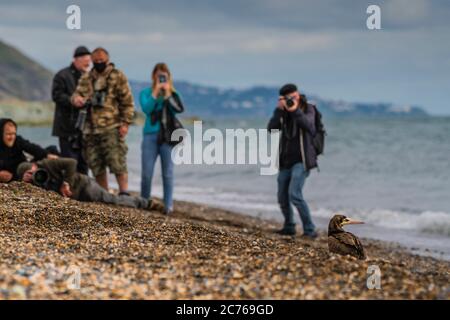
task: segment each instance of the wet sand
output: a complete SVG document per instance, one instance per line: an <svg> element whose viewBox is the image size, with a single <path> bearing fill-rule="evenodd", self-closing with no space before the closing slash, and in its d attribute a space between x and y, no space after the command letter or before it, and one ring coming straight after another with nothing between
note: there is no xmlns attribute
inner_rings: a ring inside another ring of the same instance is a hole
<svg viewBox="0 0 450 320"><path fill-rule="evenodd" d="M327 253L327 235L322 232L316 242L299 237L278 236L272 232L281 226L276 223L202 205L185 202L176 202L174 215L167 217L159 213L93 203L83 203L67 199L29 185L15 182L10 184L0 184L0 298L5 299L450 299L450 262L412 254L395 244L361 238L369 259L364 261ZM371 264L380 268L380 290L367 288L368 268Z"/></svg>

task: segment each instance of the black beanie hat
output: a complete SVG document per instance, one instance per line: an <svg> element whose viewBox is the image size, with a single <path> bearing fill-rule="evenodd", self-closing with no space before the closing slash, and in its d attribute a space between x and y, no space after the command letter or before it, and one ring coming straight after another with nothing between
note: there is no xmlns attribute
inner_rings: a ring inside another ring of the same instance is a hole
<svg viewBox="0 0 450 320"><path fill-rule="evenodd" d="M80 46L76 48L74 52L74 58L86 55L90 55L91 54L89 50L84 46Z"/></svg>
<svg viewBox="0 0 450 320"><path fill-rule="evenodd" d="M281 96L285 96L292 93L297 91L297 86L294 84L287 84L283 86L282 86L280 90L279 91L279 95Z"/></svg>

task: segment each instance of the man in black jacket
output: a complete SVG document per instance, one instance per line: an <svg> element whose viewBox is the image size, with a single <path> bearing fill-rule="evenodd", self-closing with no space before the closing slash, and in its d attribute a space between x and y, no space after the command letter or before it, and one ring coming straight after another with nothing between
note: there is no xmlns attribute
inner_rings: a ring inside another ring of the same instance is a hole
<svg viewBox="0 0 450 320"><path fill-rule="evenodd" d="M0 132L1 136L0 143L0 182L4 183L9 182L12 180L18 180L16 173L17 168L20 163L27 160L24 153L25 152L33 156L35 161L43 159L43 158L56 159L56 155L52 154L47 150L42 148L38 145L32 143L18 135L17 137L17 124L11 119L2 118L0 121Z"/></svg>
<svg viewBox="0 0 450 320"><path fill-rule="evenodd" d="M75 108L72 104L70 99L76 88L81 75L89 70L91 62L91 56L89 51L86 47L80 46L75 50L72 64L68 67L61 70L56 74L53 80L52 91L52 98L56 105L55 110L52 135L59 137L59 143L62 157L74 158L78 162L77 170L81 173L87 174L88 168L86 163L82 155L82 137L80 132L75 127L79 112L79 108Z"/></svg>
<svg viewBox="0 0 450 320"><path fill-rule="evenodd" d="M278 194L278 200L280 207L285 219L284 226L278 233L285 235L296 235L296 230L291 202L298 209L303 226L304 232L303 236L314 239L317 236L308 205L304 199L302 190L311 169L317 167L316 152L313 143L313 138L316 133L315 122L315 108L302 97L294 84L287 84L280 89L279 103L268 125L268 130L281 130L280 150L279 155Z"/></svg>

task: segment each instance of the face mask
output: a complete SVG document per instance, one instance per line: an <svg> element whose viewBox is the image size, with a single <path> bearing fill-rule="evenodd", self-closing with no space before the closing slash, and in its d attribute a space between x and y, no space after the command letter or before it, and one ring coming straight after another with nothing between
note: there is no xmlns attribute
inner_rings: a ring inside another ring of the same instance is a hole
<svg viewBox="0 0 450 320"><path fill-rule="evenodd" d="M93 63L94 68L97 72L101 73L105 70L107 66L106 62L102 62L98 63Z"/></svg>

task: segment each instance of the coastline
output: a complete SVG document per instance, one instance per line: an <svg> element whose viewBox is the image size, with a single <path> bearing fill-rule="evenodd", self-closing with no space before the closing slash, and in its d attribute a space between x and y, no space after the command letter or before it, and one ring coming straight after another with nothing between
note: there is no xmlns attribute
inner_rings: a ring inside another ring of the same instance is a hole
<svg viewBox="0 0 450 320"><path fill-rule="evenodd" d="M280 226L276 223L198 204L176 201L174 215L169 217L157 213L93 203L83 203L67 199L26 184L14 182L10 184L0 184L0 299L7 299L401 299L450 299L450 263L433 258L414 255L397 245L361 238L369 258L365 261L329 254L324 233L315 241L302 240L299 236L294 238L275 235L272 230ZM377 265L381 272L381 290L369 290L366 284L369 265ZM80 271L80 289L67 289L67 279L74 268Z"/></svg>

